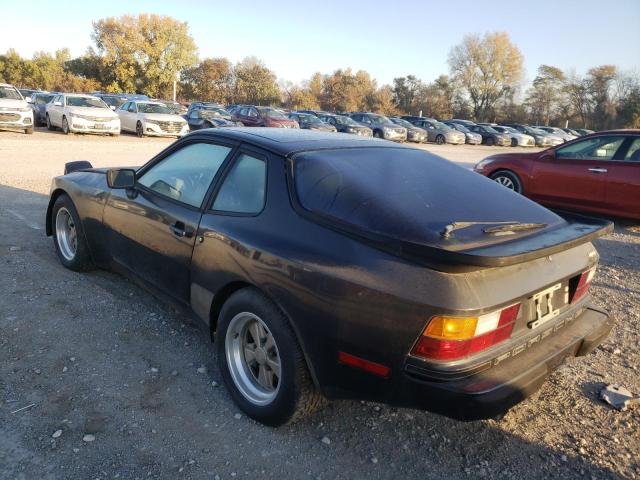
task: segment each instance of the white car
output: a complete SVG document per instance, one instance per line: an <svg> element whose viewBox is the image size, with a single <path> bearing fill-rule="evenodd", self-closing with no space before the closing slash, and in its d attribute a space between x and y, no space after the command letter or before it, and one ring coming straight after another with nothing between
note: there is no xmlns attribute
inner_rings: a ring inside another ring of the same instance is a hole
<svg viewBox="0 0 640 480"><path fill-rule="evenodd" d="M74 133L92 133L107 134L115 136L120 134L120 119L103 100L95 96L80 94L58 94L47 104L45 118L47 127L50 131L60 127L65 134Z"/></svg>
<svg viewBox="0 0 640 480"><path fill-rule="evenodd" d="M0 128L5 129L21 129L27 134L32 134L34 130L33 112L31 107L28 103L31 97L24 98L21 94L14 86L0 82Z"/></svg>
<svg viewBox="0 0 640 480"><path fill-rule="evenodd" d="M549 134L561 138L565 142L578 138L578 137L570 134L560 129L561 128L542 126L535 126L534 128L540 129Z"/></svg>
<svg viewBox="0 0 640 480"><path fill-rule="evenodd" d="M501 133L504 133L510 135L512 140L512 146L529 147L534 147L536 144L535 138L533 136L520 132L513 127L503 126L493 126L492 128Z"/></svg>
<svg viewBox="0 0 640 480"><path fill-rule="evenodd" d="M171 136L180 137L190 132L188 124L184 118L174 113L164 103L149 101L137 100L127 102L120 106L116 111L120 119L122 130L126 131L135 132L140 138L146 135L153 136Z"/></svg>

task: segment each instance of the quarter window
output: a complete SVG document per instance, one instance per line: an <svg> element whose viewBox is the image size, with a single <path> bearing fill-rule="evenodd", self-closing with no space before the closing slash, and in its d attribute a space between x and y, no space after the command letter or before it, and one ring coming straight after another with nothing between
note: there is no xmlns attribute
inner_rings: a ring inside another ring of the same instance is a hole
<svg viewBox="0 0 640 480"><path fill-rule="evenodd" d="M212 181L231 149L225 146L202 143L198 143L185 146L166 157L143 174L138 183L159 194L181 202L194 207L200 207Z"/></svg>
<svg viewBox="0 0 640 480"><path fill-rule="evenodd" d="M624 159L626 161L635 161L640 163L640 137L633 140L630 146Z"/></svg>
<svg viewBox="0 0 640 480"><path fill-rule="evenodd" d="M563 159L584 159L607 160L611 160L623 142L624 137L610 136L602 136L587 139L580 141L571 144L557 149L556 152L556 158Z"/></svg>
<svg viewBox="0 0 640 480"><path fill-rule="evenodd" d="M251 214L259 213L263 209L265 198L266 176L266 165L265 161L246 154L241 154L225 179L220 189L213 205L213 210L236 213Z"/></svg>

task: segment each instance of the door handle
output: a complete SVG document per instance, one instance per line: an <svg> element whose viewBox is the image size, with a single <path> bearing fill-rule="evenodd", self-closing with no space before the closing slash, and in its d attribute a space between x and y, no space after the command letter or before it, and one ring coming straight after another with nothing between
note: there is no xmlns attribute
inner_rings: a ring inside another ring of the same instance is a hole
<svg viewBox="0 0 640 480"><path fill-rule="evenodd" d="M588 170L593 173L607 173L608 171L607 169L603 168L589 168Z"/></svg>
<svg viewBox="0 0 640 480"><path fill-rule="evenodd" d="M183 238L189 238L192 236L192 232L191 232L185 228L185 226L183 222L177 222L169 227L172 232L177 236Z"/></svg>

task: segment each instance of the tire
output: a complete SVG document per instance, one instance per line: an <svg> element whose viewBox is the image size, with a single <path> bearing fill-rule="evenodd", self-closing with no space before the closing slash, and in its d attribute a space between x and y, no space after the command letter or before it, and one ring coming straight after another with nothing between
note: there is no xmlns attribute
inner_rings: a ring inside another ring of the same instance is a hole
<svg viewBox="0 0 640 480"><path fill-rule="evenodd" d="M383 137L382 133L379 132L381 131L374 131L373 136L376 138L382 139Z"/></svg>
<svg viewBox="0 0 640 480"><path fill-rule="evenodd" d="M45 121L47 129L50 131L56 130L55 129L55 128L51 123L50 118L48 113L47 112Z"/></svg>
<svg viewBox="0 0 640 480"><path fill-rule="evenodd" d="M507 170L500 170L491 174L490 178L503 186L512 190L519 194L523 194L523 190L522 183L518 175L511 171Z"/></svg>
<svg viewBox="0 0 640 480"><path fill-rule="evenodd" d="M436 144L441 145L445 143L446 143L446 141L444 136L440 134L441 135L437 135L435 141Z"/></svg>
<svg viewBox="0 0 640 480"><path fill-rule="evenodd" d="M25 134L33 134L34 132L34 127L32 126L33 127L29 127L25 129Z"/></svg>
<svg viewBox="0 0 640 480"><path fill-rule="evenodd" d="M140 138L144 137L144 131L142 125L140 121L139 120L136 124L136 135Z"/></svg>
<svg viewBox="0 0 640 480"><path fill-rule="evenodd" d="M62 132L66 135L67 135L71 132L70 131L68 123L66 116L63 116L62 121Z"/></svg>
<svg viewBox="0 0 640 480"><path fill-rule="evenodd" d="M495 142L495 139L492 137L488 137L486 141L486 145L489 146L494 146Z"/></svg>
<svg viewBox="0 0 640 480"><path fill-rule="evenodd" d="M217 360L224 381L234 401L245 414L262 423L274 427L295 421L313 412L324 403L324 399L316 390L307 367L304 355L289 322L278 308L265 296L255 288L248 287L233 294L224 304L219 317L216 339ZM246 357L251 351L252 359L247 361ZM255 342L254 335L262 339ZM262 385L259 378L264 379Z"/></svg>
<svg viewBox="0 0 640 480"><path fill-rule="evenodd" d="M516 139L514 138L512 138L511 142L511 146L513 147L517 147L518 145L518 143Z"/></svg>
<svg viewBox="0 0 640 480"><path fill-rule="evenodd" d="M62 194L56 200L53 206L51 216L51 222L53 233L54 246L59 259L63 266L71 270L80 272L92 270L94 267L86 241L83 229L76 209L72 201L66 194ZM68 236L70 226L75 232L75 242Z"/></svg>

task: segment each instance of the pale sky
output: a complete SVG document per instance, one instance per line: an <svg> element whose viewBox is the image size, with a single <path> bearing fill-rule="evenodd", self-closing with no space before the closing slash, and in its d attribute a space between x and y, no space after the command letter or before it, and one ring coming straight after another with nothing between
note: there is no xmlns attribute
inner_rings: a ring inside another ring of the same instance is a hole
<svg viewBox="0 0 640 480"><path fill-rule="evenodd" d="M21 3L2 0L2 27L0 31L0 53L12 48L28 58L37 50L53 51L67 46L74 56L82 54L91 43L92 20L125 14L152 13L167 15L186 22L198 47L200 57L225 56L235 63L247 56L257 56L282 79L298 82L307 79L315 72L330 73L339 68L364 69L382 84L390 83L394 77L413 74L427 82L448 71L447 56L451 48L462 41L465 34L505 30L524 55L527 81L534 77L538 66L543 63L583 73L590 67L605 64L615 64L623 70L640 70L640 0L537 0L533 2L485 2L458 0L452 2L407 0L400 2L386 0L350 1L323 0L319 2L291 1L206 1L184 0L168 2L110 0L106 2L66 1L62 4L38 0Z"/></svg>

